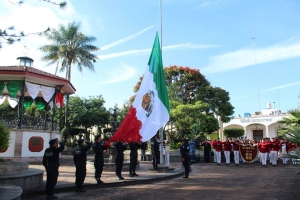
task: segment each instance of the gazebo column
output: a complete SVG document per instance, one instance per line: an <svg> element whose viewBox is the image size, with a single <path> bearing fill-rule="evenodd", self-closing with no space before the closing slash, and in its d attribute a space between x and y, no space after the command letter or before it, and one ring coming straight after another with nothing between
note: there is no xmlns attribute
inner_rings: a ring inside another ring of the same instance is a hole
<svg viewBox="0 0 300 200"><path fill-rule="evenodd" d="M19 102L19 120L18 129L22 129L22 125L23 113L23 104L25 92L25 81L23 81L21 89L21 94Z"/></svg>

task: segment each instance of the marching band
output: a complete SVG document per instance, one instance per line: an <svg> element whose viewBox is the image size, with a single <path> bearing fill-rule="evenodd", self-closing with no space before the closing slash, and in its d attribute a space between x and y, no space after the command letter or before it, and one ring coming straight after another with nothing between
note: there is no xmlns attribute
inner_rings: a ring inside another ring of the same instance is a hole
<svg viewBox="0 0 300 200"><path fill-rule="evenodd" d="M228 138L222 142L218 137L215 141L210 141L214 154L214 160L219 166L221 163L221 153L224 153L226 165L230 165L230 155L233 155L233 160L235 165L239 165L239 161L243 162L247 161L241 155L241 150L240 152L241 147L249 145L250 146L254 146L258 148L257 154L251 162L260 161L263 167L267 165L267 160L274 166L276 166L279 159L282 159L283 164L287 164L289 158L285 156L292 151L297 149L300 147L299 144L295 144L290 142L283 138L276 137L274 138L264 138L257 142L256 140L245 140L234 138ZM297 160L292 159L292 164L297 164Z"/></svg>

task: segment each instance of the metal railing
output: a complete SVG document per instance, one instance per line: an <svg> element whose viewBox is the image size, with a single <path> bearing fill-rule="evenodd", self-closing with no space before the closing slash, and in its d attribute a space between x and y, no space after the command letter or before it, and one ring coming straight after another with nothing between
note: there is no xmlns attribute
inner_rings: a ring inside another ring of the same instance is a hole
<svg viewBox="0 0 300 200"><path fill-rule="evenodd" d="M40 117L33 117L23 116L22 121L22 127L21 125L20 129L35 130L52 130L52 121L50 120L46 120ZM18 118L14 118L8 119L0 118L0 122L8 128L11 129L19 129L19 120ZM59 131L59 124L54 122L53 125L53 131Z"/></svg>

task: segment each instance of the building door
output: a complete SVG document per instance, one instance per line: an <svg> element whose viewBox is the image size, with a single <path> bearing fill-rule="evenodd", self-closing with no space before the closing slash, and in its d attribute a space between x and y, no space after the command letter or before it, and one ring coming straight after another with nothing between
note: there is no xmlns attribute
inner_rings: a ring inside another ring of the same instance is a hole
<svg viewBox="0 0 300 200"><path fill-rule="evenodd" d="M263 139L263 130L253 130L253 139L257 140L255 141L258 142L262 139Z"/></svg>

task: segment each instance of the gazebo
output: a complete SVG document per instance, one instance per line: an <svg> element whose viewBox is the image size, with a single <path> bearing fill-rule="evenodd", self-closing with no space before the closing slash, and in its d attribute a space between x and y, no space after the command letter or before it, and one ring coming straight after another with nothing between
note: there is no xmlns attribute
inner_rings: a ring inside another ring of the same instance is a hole
<svg viewBox="0 0 300 200"><path fill-rule="evenodd" d="M8 120L0 117L0 121L9 128L11 133L9 147L5 149L0 150L0 157L14 161L41 161L45 149L49 146L48 141L55 138L61 140L62 136L60 132L60 127L54 121L55 110L60 109L63 104L64 95L69 94L69 95L74 94L76 90L69 80L40 70L33 67L33 59L26 57L19 57L20 62L19 66L0 66L0 105L7 100L10 106L18 111L18 116ZM27 116L24 116L24 110L30 107L33 101L39 110L45 110L45 116L41 116L33 119ZM52 110L51 116L47 118L46 111Z"/></svg>

